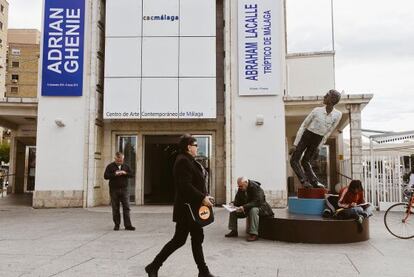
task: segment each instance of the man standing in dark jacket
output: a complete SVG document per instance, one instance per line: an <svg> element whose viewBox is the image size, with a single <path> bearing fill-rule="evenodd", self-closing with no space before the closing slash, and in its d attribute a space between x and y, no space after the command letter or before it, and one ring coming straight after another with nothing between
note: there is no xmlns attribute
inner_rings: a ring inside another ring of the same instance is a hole
<svg viewBox="0 0 414 277"><path fill-rule="evenodd" d="M215 277L210 273L205 261L202 246L204 238L203 230L201 226L189 218L188 212L184 203L188 203L194 208L198 209L201 205L212 206L211 197L207 195L206 185L207 171L194 158L197 154L197 142L195 138L190 135L183 135L180 139L178 146L180 153L175 160L173 171L175 190L176 190L173 214L173 220L176 224L175 233L172 239L164 246L160 252L150 264L145 267L145 271L147 272L149 277L158 277L158 271L164 262L172 253L185 244L189 233L191 237L192 252L199 271L199 277Z"/></svg>
<svg viewBox="0 0 414 277"><path fill-rule="evenodd" d="M113 220L115 225L113 230L118 231L120 226L120 203L122 204L123 210L123 217L125 230L135 231L135 227L132 226L130 218L129 194L128 185L128 178L133 178L134 176L131 170L128 165L124 164L124 156L120 151L115 154L114 162L113 162L107 166L104 175L104 179L109 180L110 195L112 208Z"/></svg>
<svg viewBox="0 0 414 277"><path fill-rule="evenodd" d="M260 183L256 181L250 180L245 177L239 177L237 181L238 187L238 191L233 202L234 206L239 208L235 211L230 213L229 220L229 225L230 233L226 234L225 237L238 237L237 220L239 218L243 218L248 217L249 235L247 239L249 242L258 240L259 217L272 217L274 214L270 206L265 199L265 195Z"/></svg>

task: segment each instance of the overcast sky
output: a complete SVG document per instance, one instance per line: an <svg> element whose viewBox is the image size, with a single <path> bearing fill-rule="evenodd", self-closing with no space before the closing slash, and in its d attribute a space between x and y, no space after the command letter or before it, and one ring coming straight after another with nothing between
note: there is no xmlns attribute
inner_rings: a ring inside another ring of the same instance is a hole
<svg viewBox="0 0 414 277"><path fill-rule="evenodd" d="M414 130L414 0L334 0L335 43L336 57L336 83L338 91L344 90L348 93L374 93L374 98L363 112L363 128L395 131ZM332 50L331 35L331 15L330 0L287 0L288 14L288 52ZM10 5L9 16L9 28L41 28L41 0L8 0Z"/></svg>
<svg viewBox="0 0 414 277"><path fill-rule="evenodd" d="M373 93L374 97L363 112L363 128L370 129L396 131L414 130L414 103L413 99L414 91L414 0L334 0L334 19L336 62L336 85L338 90L348 93ZM288 48L290 52L332 50L331 19L331 0L288 0Z"/></svg>

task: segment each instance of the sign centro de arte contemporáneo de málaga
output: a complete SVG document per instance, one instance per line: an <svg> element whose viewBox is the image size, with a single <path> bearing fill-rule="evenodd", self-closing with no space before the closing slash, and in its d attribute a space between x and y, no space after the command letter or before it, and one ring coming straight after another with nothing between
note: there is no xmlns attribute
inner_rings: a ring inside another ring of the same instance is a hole
<svg viewBox="0 0 414 277"><path fill-rule="evenodd" d="M273 0L238 0L238 32L239 90L239 95L277 95L280 88L281 76L280 63L281 65L280 28L280 5L279 1Z"/></svg>
<svg viewBox="0 0 414 277"><path fill-rule="evenodd" d="M44 0L45 5L44 16L43 43L42 73L41 96L82 96L83 78L84 50L84 30L85 8L85 0Z"/></svg>

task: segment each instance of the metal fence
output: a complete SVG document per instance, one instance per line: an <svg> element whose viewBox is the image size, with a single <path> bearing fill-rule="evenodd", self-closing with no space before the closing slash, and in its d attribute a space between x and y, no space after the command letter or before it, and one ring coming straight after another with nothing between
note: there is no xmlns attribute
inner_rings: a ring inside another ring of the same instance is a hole
<svg viewBox="0 0 414 277"><path fill-rule="evenodd" d="M403 180L404 168L404 163L403 156L399 155L375 155L371 156L362 156L363 173L362 182L364 187L366 200L374 205L379 208L380 204L401 202L403 199L403 188L404 184ZM351 171L351 162L348 158L347 160L340 161L340 174L347 176L352 176ZM350 182L345 177L341 176L341 184L346 185Z"/></svg>
<svg viewBox="0 0 414 277"><path fill-rule="evenodd" d="M349 184L350 180L349 179L353 180L350 178L352 175L351 164L351 160L349 159L344 159L346 160L341 160L339 164L339 184L340 182L341 186L345 186Z"/></svg>
<svg viewBox="0 0 414 277"><path fill-rule="evenodd" d="M9 177L16 175L14 174L7 174L3 172L0 172L0 197L4 197L5 194L7 194L7 192L9 181Z"/></svg>

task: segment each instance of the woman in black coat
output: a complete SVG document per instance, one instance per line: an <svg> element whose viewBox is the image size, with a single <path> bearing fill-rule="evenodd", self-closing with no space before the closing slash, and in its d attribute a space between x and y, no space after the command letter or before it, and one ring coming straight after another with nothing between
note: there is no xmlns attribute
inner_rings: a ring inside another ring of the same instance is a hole
<svg viewBox="0 0 414 277"><path fill-rule="evenodd" d="M199 270L199 277L214 277L209 271L204 259L202 245L204 238L203 230L201 226L189 219L185 205L185 203L189 203L193 208L198 209L201 205L212 206L211 198L207 195L206 184L207 173L204 168L194 158L197 154L197 142L195 138L188 134L181 137L178 145L180 152L175 161L173 171L175 190L176 191L173 215L173 221L177 223L174 236L163 248L151 263L144 268L149 277L158 277L158 271L164 261L176 250L185 244L189 232L191 236L192 251L193 256Z"/></svg>

